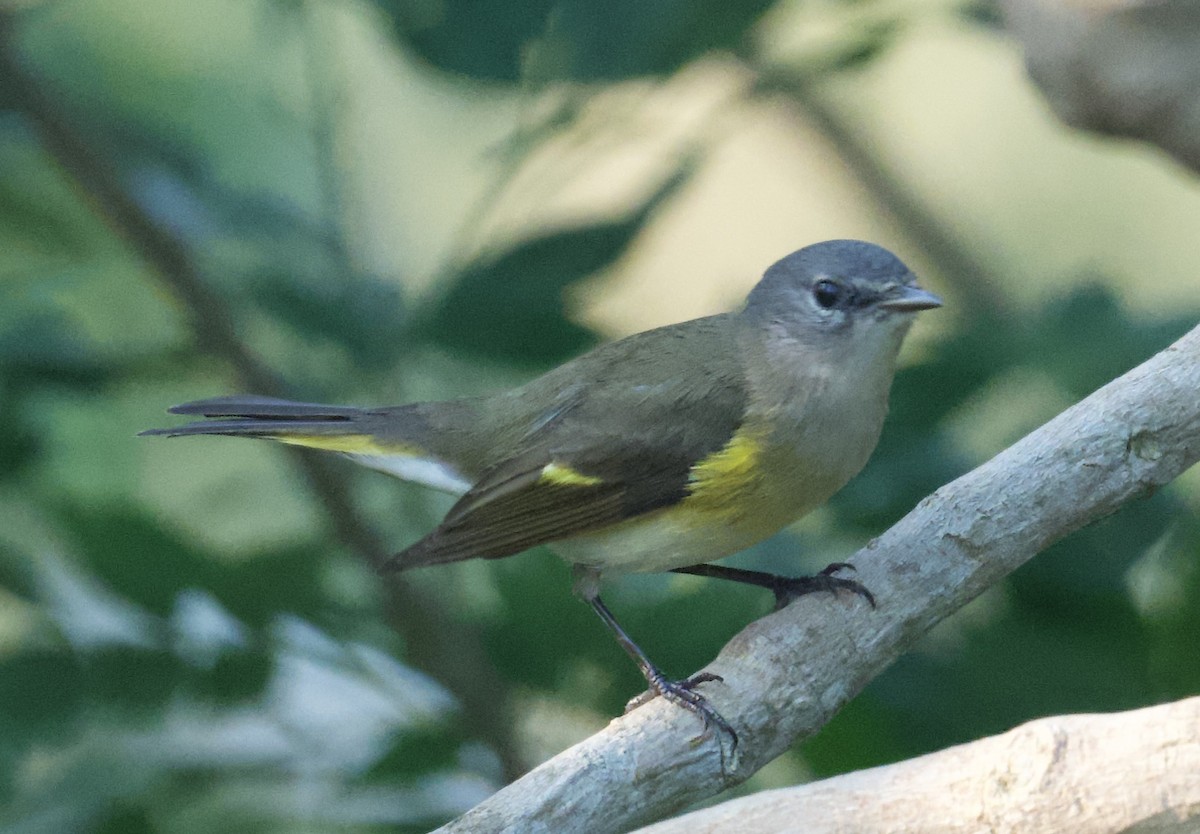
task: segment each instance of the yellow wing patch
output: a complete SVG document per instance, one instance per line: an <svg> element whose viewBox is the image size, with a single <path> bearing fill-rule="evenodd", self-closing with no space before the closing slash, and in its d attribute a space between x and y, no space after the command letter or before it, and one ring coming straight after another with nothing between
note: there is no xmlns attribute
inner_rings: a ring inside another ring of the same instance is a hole
<svg viewBox="0 0 1200 834"><path fill-rule="evenodd" d="M399 444L382 444L370 435L312 435L280 434L271 438L287 444L328 451L352 454L359 454L399 456L420 456L425 454L416 447Z"/></svg>
<svg viewBox="0 0 1200 834"><path fill-rule="evenodd" d="M689 474L689 494L682 504L687 508L720 515L732 519L753 510L754 493L760 485L762 476L761 465L764 443L761 431L739 430L723 448L695 464Z"/></svg>
<svg viewBox="0 0 1200 834"><path fill-rule="evenodd" d="M604 483L603 479L599 477L586 475L568 466L553 462L543 467L539 481L550 484L566 486L595 486Z"/></svg>

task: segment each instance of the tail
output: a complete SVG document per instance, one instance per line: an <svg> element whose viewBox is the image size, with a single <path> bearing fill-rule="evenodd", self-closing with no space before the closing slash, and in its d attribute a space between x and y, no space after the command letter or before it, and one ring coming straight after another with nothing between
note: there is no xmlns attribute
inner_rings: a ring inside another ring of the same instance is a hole
<svg viewBox="0 0 1200 834"><path fill-rule="evenodd" d="M263 437L300 445L337 451L356 451L342 448L351 438L362 437L364 419L371 413L361 408L304 403L251 395L210 398L174 406L167 410L172 414L198 415L209 419L170 428L152 429L140 432L139 436L157 435L174 436L199 435L217 435Z"/></svg>
<svg viewBox="0 0 1200 834"><path fill-rule="evenodd" d="M417 437L427 432L427 424L419 412L420 405L374 409L306 403L249 395L238 395L195 401L171 407L169 413L200 416L207 419L170 428L152 429L140 432L139 436L218 435L265 438L288 444L345 454L359 463L417 483L454 494L462 494L470 484L453 466L429 451Z"/></svg>

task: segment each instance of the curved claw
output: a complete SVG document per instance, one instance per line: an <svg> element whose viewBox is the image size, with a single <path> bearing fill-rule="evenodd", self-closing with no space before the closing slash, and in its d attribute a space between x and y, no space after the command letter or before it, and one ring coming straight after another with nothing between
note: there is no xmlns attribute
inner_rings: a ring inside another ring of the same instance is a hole
<svg viewBox="0 0 1200 834"><path fill-rule="evenodd" d="M853 564L846 562L835 562L828 565L818 573L822 575L832 575L843 570L848 570L856 573L857 569Z"/></svg>
<svg viewBox="0 0 1200 834"><path fill-rule="evenodd" d="M772 587L776 600L775 610L779 610L798 597L815 592L827 592L836 595L840 592L845 591L858 595L867 601L873 609L877 606L874 595L860 582L836 576L839 571L846 570L857 571L851 563L834 562L815 575L811 576L790 578L780 577Z"/></svg>
<svg viewBox="0 0 1200 834"><path fill-rule="evenodd" d="M702 672L689 678L678 681L668 681L664 678L660 679L662 684L689 690L694 689L698 684L712 681L723 682L723 677L714 673ZM624 710L626 714L642 706L663 693L652 683L651 688L631 698L626 704ZM697 698L701 697L698 693L694 693Z"/></svg>
<svg viewBox="0 0 1200 834"><path fill-rule="evenodd" d="M670 681L659 675L649 679L650 689L636 696L627 703L625 710L626 714L658 696L700 716L703 723L703 731L697 740L709 737L714 727L728 736L731 741L730 755L736 760L738 736L733 728L707 700L694 688L699 684L713 681L720 682L724 679L715 673L703 672L684 680Z"/></svg>

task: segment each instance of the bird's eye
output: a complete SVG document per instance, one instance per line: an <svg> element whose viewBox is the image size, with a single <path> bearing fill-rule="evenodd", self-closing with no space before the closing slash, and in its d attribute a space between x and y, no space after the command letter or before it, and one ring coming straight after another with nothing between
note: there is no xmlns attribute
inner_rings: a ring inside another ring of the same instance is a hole
<svg viewBox="0 0 1200 834"><path fill-rule="evenodd" d="M831 280L823 279L816 282L813 287L813 295L816 302L820 307L827 309L834 307L843 296L843 288L837 283Z"/></svg>

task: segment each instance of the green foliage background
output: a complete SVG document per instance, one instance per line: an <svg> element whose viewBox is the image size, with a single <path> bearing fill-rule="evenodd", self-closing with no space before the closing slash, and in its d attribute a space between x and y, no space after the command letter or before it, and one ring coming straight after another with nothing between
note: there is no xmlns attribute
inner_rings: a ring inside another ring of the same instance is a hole
<svg viewBox="0 0 1200 834"><path fill-rule="evenodd" d="M353 5L298 1L161 3L140 22L127 4L77 1L0 5L0 770L0 827L12 832L423 831L615 716L643 682L591 613L570 596L568 569L547 553L415 574L401 587L379 580L369 564L427 530L446 502L376 474L260 443L136 440L173 402L235 390L361 403L464 394L509 385L598 341L568 303L573 293L644 247L647 230L682 197L701 160L684 152L632 202L593 218L501 237L465 257L451 248L429 261L421 282L365 264L345 202L336 52L322 34L331 15L352 13L363 30L420 67L442 96L548 99L499 151L510 176L547 144L579 130L588 101L612 89L660 84L719 53L756 75L746 95L805 99L814 88L862 70L924 15L987 26L987 8L825 2L833 26L787 71L764 63L754 44L777 10L774 3L388 0ZM751 781L749 789L893 761L1004 729L1038 714L1130 708L1199 692L1200 579L1195 489L1182 483L1054 547L943 627L874 683L824 731ZM886 435L870 466L819 519L736 558L744 566L794 573L847 555L929 493L1047 416L1162 348L1196 322L1194 294L1131 313L1111 287L1155 276L1072 275L1032 304L1012 289L1019 277L991 264L978 240L919 211L927 192L902 203L846 149L846 161L907 232L910 252L928 263L952 303L944 327L897 380ZM691 673L770 603L759 592L685 577L638 577L614 584L609 600L633 635L670 673ZM397 195L420 212L428 194ZM396 245L421 232L396 228Z"/></svg>

